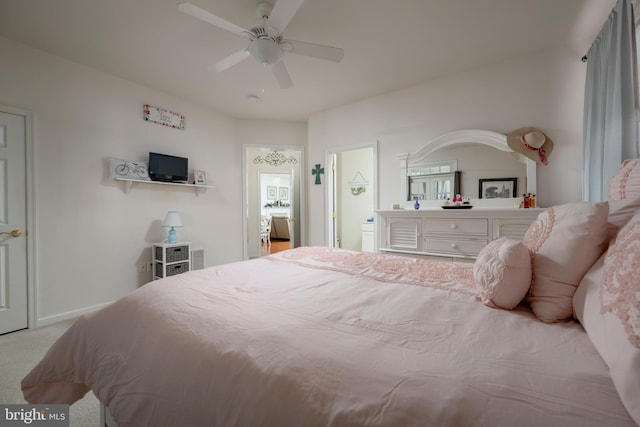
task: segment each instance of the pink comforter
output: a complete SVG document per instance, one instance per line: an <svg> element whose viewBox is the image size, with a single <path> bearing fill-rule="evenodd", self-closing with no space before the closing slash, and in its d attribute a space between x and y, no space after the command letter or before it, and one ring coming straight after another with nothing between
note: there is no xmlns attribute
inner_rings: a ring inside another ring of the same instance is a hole
<svg viewBox="0 0 640 427"><path fill-rule="evenodd" d="M539 321L523 306L511 312L490 308L476 301L470 265L429 261L321 248L301 248L263 258L205 269L151 282L99 312L79 319L22 382L25 399L33 403L72 403L91 390L107 406L120 426L297 426L634 426L619 399L605 365L579 323L546 324Z"/></svg>

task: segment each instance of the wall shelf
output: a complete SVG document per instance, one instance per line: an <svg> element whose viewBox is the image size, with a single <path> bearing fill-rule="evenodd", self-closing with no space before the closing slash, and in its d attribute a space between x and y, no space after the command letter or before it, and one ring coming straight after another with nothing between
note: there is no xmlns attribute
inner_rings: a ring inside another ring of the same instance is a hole
<svg viewBox="0 0 640 427"><path fill-rule="evenodd" d="M209 185L203 185L191 184L179 183L156 181L146 180L142 180L119 178L115 178L116 181L120 181L124 183L124 189L125 193L129 193L134 183L157 185L173 186L186 187L194 188L197 196L203 189L210 188L216 188L215 186Z"/></svg>

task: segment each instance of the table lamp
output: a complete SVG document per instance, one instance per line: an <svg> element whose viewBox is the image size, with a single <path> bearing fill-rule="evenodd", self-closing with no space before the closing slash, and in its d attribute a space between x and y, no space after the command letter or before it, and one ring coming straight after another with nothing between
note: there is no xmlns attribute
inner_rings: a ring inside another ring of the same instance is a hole
<svg viewBox="0 0 640 427"><path fill-rule="evenodd" d="M167 242L170 243L177 243L177 234L175 228L178 227L183 227L180 216L178 211L168 211L164 220L163 227L171 227L168 233L168 237Z"/></svg>

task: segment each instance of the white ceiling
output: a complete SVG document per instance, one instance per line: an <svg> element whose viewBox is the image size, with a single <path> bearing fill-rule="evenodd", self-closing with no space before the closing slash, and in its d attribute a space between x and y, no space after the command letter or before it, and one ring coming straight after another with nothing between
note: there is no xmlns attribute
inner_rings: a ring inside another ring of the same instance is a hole
<svg viewBox="0 0 640 427"><path fill-rule="evenodd" d="M217 61L247 46L248 40L179 12L177 6L182 0L0 0L0 35L108 73L208 106L236 118L304 121L312 113L423 82L445 75L554 47L567 45L576 51L576 62L585 53L616 0L306 0L283 33L286 38L345 48L344 60L335 63L289 53L283 58L295 85L291 89L280 90L271 73L249 59L219 74L207 69ZM257 0L190 0L195 4L240 26L247 27L254 21ZM260 95L261 103L248 101L249 94Z"/></svg>

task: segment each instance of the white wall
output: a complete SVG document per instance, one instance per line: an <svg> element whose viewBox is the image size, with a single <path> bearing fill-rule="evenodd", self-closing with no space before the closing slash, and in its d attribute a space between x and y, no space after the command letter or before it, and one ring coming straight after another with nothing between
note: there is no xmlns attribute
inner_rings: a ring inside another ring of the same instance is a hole
<svg viewBox="0 0 640 427"><path fill-rule="evenodd" d="M178 240L193 242L193 248L205 250L205 266L242 260L242 143L281 140L283 135L306 135L305 124L239 122L220 113L177 98L0 38L0 104L35 112L35 193L37 322L43 324L66 318L117 299L150 279L150 273L137 273L137 264L145 264L150 257L149 244L166 239L166 230L159 225L168 209L180 210L185 227L178 230ZM194 189L136 183L129 194L124 193L122 184L108 179L105 157L111 156L131 160L145 160L151 150L190 158L189 168L205 170L208 184L218 185L196 196ZM182 131L143 121L142 108L144 102L186 115L186 129ZM260 137L246 132L246 128L260 129Z"/></svg>
<svg viewBox="0 0 640 427"><path fill-rule="evenodd" d="M265 207L265 205L270 203L272 204L279 200L284 205L291 205L290 197L291 175L288 173L279 173L275 174L271 173L260 173L260 210L261 216L276 215L280 215L291 216L290 207ZM285 189L287 196L285 199L280 199L280 193L281 189ZM268 187L272 187L274 193L270 199L269 196Z"/></svg>
<svg viewBox="0 0 640 427"><path fill-rule="evenodd" d="M437 136L451 131L465 129L484 129L507 133L524 126L540 127L556 143L548 166L538 166L538 202L542 207L581 199L582 125L583 95L586 66L572 50L556 49L518 58L424 83L419 85L314 114L309 118L308 164L323 163L327 149L357 144L372 140L379 140L378 157L379 207L389 207L401 199L398 154L415 151L425 143ZM308 187L308 221L315 226L309 230L309 245L325 245L327 221L325 214L325 186L316 186L310 183Z"/></svg>

